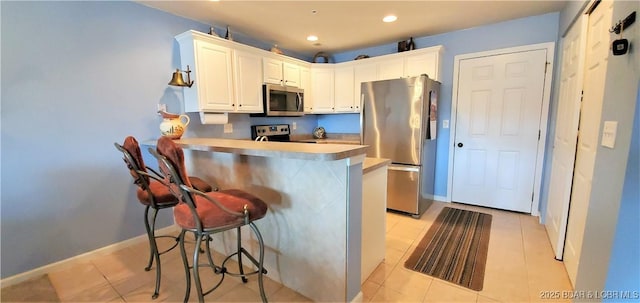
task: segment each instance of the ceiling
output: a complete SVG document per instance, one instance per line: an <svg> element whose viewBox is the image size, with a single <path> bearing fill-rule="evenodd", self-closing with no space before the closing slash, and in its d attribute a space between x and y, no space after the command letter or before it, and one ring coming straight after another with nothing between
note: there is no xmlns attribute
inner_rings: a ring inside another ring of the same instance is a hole
<svg viewBox="0 0 640 303"><path fill-rule="evenodd" d="M519 18L559 11L565 6L566 1L552 0L516 1L367 1L246 1L234 0L208 1L137 1L141 4L204 23L223 28L229 26L232 34L236 32L304 55L311 56L320 51L335 53L406 40L410 37L422 37ZM383 23L382 18L388 14L395 14L398 18L394 23ZM315 42L306 41L306 37L312 34L318 36L319 40Z"/></svg>

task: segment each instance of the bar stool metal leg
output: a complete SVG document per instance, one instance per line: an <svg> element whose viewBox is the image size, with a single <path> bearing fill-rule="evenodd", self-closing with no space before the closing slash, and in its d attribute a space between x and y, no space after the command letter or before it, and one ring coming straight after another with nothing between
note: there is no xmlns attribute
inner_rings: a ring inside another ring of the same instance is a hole
<svg viewBox="0 0 640 303"><path fill-rule="evenodd" d="M153 240L148 218L150 206L148 204L145 208L144 215L144 221L147 234L150 248L149 253L149 259L148 264L145 268L145 271L150 271L153 264L154 256L153 243L152 245Z"/></svg>
<svg viewBox="0 0 640 303"><path fill-rule="evenodd" d="M268 303L264 289L263 278L263 274L265 273L264 266L264 243L261 234L253 222L250 222L249 225L255 234L258 240L259 244L259 251L258 274L258 280L261 298L264 303Z"/></svg>
<svg viewBox="0 0 640 303"><path fill-rule="evenodd" d="M185 271L186 289L184 300L185 303L188 302L188 301L190 294L191 284L191 280L190 265L189 267L185 246L185 236L186 230L182 230L179 236L180 250L183 263Z"/></svg>

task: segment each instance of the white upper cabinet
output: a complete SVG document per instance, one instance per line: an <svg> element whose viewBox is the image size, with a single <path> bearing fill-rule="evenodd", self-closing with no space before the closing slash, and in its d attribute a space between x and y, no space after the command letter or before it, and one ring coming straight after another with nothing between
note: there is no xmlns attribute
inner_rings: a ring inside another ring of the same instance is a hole
<svg viewBox="0 0 640 303"><path fill-rule="evenodd" d="M302 88L304 92L303 98L304 112L307 113L312 113L313 107L313 93L311 79L311 73L310 68L306 67L300 67L300 88Z"/></svg>
<svg viewBox="0 0 640 303"><path fill-rule="evenodd" d="M180 45L181 65L183 70L189 65L193 73L193 79L194 83L192 87L183 89L185 102L185 112L221 112L234 110L234 94L232 64L232 52L230 48L218 45L201 38L197 35L192 35L188 33L176 37Z"/></svg>
<svg viewBox="0 0 640 303"><path fill-rule="evenodd" d="M361 83L366 82L379 80L378 75L378 64L374 62L375 63L365 62L363 61L364 64L359 64L354 67L354 104L356 104L358 113L361 109Z"/></svg>
<svg viewBox="0 0 640 303"><path fill-rule="evenodd" d="M336 66L334 72L334 108L335 112L355 112L359 110L359 105L356 107L354 100L354 66Z"/></svg>
<svg viewBox="0 0 640 303"><path fill-rule="evenodd" d="M304 112L320 114L333 113L359 113L361 109L361 82L401 78L426 74L432 79L441 80L441 66L442 46L438 46L335 64L313 64L217 37L194 31L188 31L175 37L180 47L181 69L185 71L188 64L192 71L193 87L183 89L186 112L218 112L263 113L262 83L267 83L302 88L304 92Z"/></svg>
<svg viewBox="0 0 640 303"><path fill-rule="evenodd" d="M263 65L263 79L265 83L277 84L285 86L300 87L300 66L292 63L272 58L264 58Z"/></svg>
<svg viewBox="0 0 640 303"><path fill-rule="evenodd" d="M330 65L324 64L320 66L314 64L311 69L311 81L313 104L311 110L312 113L330 113L334 112L334 67Z"/></svg>
<svg viewBox="0 0 640 303"><path fill-rule="evenodd" d="M408 56L405 58L404 67L404 76L407 77L418 76L422 74L427 74L430 79L440 80L439 70L440 62L439 64L440 56L439 51L434 51L432 52L422 53L414 55Z"/></svg>
<svg viewBox="0 0 640 303"><path fill-rule="evenodd" d="M390 58L388 59L380 60L378 64L378 80L396 79L404 77L404 58Z"/></svg>
<svg viewBox="0 0 640 303"><path fill-rule="evenodd" d="M251 52L236 50L234 53L234 72L236 100L236 111L240 112L255 113L263 113L262 70L262 56L256 54Z"/></svg>
<svg viewBox="0 0 640 303"><path fill-rule="evenodd" d="M300 87L300 66L297 65L292 63L287 62L283 62L284 84L286 86Z"/></svg>

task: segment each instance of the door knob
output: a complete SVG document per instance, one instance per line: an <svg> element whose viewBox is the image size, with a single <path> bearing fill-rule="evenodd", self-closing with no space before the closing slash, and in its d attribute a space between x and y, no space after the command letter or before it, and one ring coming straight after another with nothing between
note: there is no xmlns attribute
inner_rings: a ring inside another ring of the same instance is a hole
<svg viewBox="0 0 640 303"><path fill-rule="evenodd" d="M457 146L459 147L463 147L463 143L458 143Z"/></svg>

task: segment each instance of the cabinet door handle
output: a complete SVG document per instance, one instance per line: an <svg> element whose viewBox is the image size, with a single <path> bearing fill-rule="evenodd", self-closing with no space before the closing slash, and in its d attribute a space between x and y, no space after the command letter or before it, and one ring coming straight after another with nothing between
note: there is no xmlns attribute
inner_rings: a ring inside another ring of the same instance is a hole
<svg viewBox="0 0 640 303"><path fill-rule="evenodd" d="M241 107L242 105L243 104L239 104L238 107Z"/></svg>

